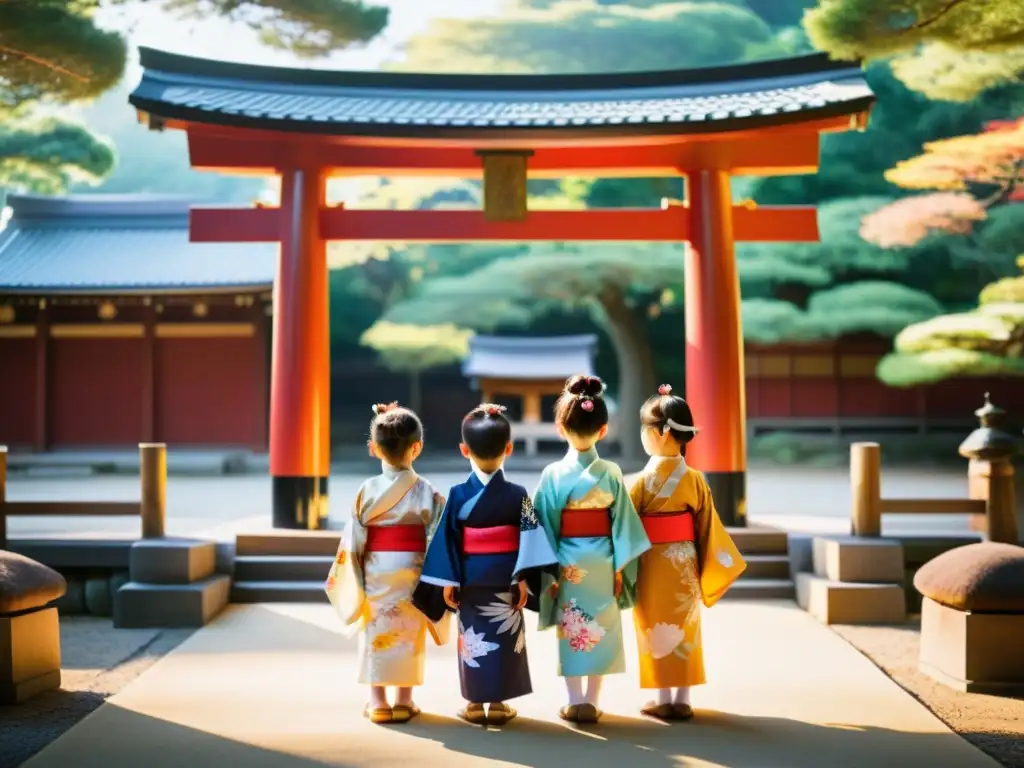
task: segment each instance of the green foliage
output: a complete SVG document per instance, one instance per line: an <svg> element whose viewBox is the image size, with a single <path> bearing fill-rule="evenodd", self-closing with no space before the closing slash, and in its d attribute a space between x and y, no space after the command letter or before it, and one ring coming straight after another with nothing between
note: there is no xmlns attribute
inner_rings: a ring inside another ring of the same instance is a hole
<svg viewBox="0 0 1024 768"><path fill-rule="evenodd" d="M814 45L838 58L876 60L901 54L902 58L896 66L897 75L911 86L924 85L930 95L967 100L994 84L1013 81L1024 63L1024 0L819 0L818 6L804 15L804 25ZM966 66L957 66L954 62L963 56Z"/></svg>
<svg viewBox="0 0 1024 768"><path fill-rule="evenodd" d="M0 185L15 189L28 189L45 194L59 194L74 182L95 183L108 173L114 164L114 152L110 145L92 135L83 124L47 117L0 121Z"/></svg>
<svg viewBox="0 0 1024 768"><path fill-rule="evenodd" d="M50 108L92 100L111 90L123 77L127 48L123 35L96 26L96 11L126 4L128 0L0 0L0 185L13 189L49 193L64 193L73 184L95 184L113 168L111 147L75 122L63 123L50 113ZM199 19L217 16L247 24L258 31L264 43L306 58L324 55L352 43L366 43L387 24L388 10L356 0L137 0L176 15ZM119 178L103 191L214 192L210 199L232 199L255 196L252 182L191 184L197 177L189 173L160 173L161 153L151 152L154 143L150 141L141 163L122 162ZM118 129L125 132L133 118L123 98L116 107Z"/></svg>
<svg viewBox="0 0 1024 768"><path fill-rule="evenodd" d="M825 134L821 139L820 171L815 175L785 176L757 179L749 195L762 204L813 204L844 197L879 196L896 197L907 193L885 181L884 173L900 162L921 153L922 145L927 142L981 131L986 121L1001 119L1024 111L1024 86L1018 83L990 90L967 103L932 101L924 95L910 90L894 76L887 64L876 64L866 68L866 80L878 97L866 131Z"/></svg>
<svg viewBox="0 0 1024 768"><path fill-rule="evenodd" d="M809 335L818 338L836 339L842 336L860 333L873 333L885 337L892 337L908 325L932 318L944 311L943 306L926 293L892 282L864 280L839 286L813 294L810 298L805 317Z"/></svg>
<svg viewBox="0 0 1024 768"><path fill-rule="evenodd" d="M806 340L805 315L796 305L788 301L765 298L751 298L742 300L741 310L744 340L753 343L767 345Z"/></svg>
<svg viewBox="0 0 1024 768"><path fill-rule="evenodd" d="M406 48L406 60L399 65L402 69L420 71L530 73L658 70L732 63L750 58L749 53L755 47L762 58L785 53L785 47L775 45L770 25L739 3L721 2L692 2L658 3L639 8L627 4L605 5L593 0L568 0L540 8L513 6L500 17L462 20L436 19L426 34L413 40Z"/></svg>
<svg viewBox="0 0 1024 768"><path fill-rule="evenodd" d="M385 366L394 372L417 373L436 366L447 365L461 361L468 354L471 331L449 324L429 326L396 324L388 322L378 322L362 335L360 343L376 350Z"/></svg>
<svg viewBox="0 0 1024 768"><path fill-rule="evenodd" d="M877 373L881 380L892 386L910 386L938 381L955 376L1024 375L1024 273L1014 278L1005 278L988 286L981 292L980 305L973 311L941 316L928 321L911 325L898 334L895 340L895 351L880 362ZM1024 272L1024 257L1019 257L1018 266Z"/></svg>

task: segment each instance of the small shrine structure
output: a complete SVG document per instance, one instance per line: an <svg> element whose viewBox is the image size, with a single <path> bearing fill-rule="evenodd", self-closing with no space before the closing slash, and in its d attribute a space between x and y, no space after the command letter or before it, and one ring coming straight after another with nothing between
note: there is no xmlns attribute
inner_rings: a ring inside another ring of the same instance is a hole
<svg viewBox="0 0 1024 768"><path fill-rule="evenodd" d="M512 397L521 399L521 419L513 421L513 440L524 442L527 456L536 456L540 440L559 440L554 422L544 419L542 399L547 396L557 396L563 389L566 379L574 374L595 375L594 362L598 340L596 335L581 335L554 337L505 337L477 335L470 340L469 354L463 365L463 373L480 392L482 402L495 402L502 397Z"/></svg>
<svg viewBox="0 0 1024 768"><path fill-rule="evenodd" d="M746 418L739 288L734 248L736 241L809 242L820 238L814 207L771 207L733 201L731 177L816 173L822 133L865 128L874 99L859 63L836 62L821 54L701 69L573 75L486 75L306 70L214 61L141 48L142 80L128 99L152 130L181 130L187 134L190 166L200 170L277 176L282 184L279 207L193 208L190 231L193 242L276 243L280 252L275 283L269 443L275 527L323 527L330 462L330 370L326 243L332 240L401 242L548 241L622 241L685 242L686 395L700 415L703 436L692 447L692 461L704 471L723 520L730 525L746 525ZM328 177L427 175L483 179L484 210L355 210L325 203ZM687 199L644 209L528 210L526 178L562 178L567 176L684 177Z"/></svg>
<svg viewBox="0 0 1024 768"><path fill-rule="evenodd" d="M163 442L173 447L234 448L265 452L268 436L270 301L274 275L275 247L263 244L206 244L189 242L189 200L176 198L137 196L40 197L8 195L11 218L0 234L0 443L18 451L135 449L139 442Z"/></svg>

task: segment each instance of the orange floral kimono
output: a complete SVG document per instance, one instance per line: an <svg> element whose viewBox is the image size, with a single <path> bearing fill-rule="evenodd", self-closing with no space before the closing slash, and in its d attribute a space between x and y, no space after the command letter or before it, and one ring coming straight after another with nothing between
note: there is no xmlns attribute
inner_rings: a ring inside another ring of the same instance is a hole
<svg viewBox="0 0 1024 768"><path fill-rule="evenodd" d="M633 613L640 658L640 687L654 689L700 685L706 682L700 624L700 603L710 608L746 569L746 564L722 524L715 508L709 487L701 473L687 466L685 460L680 457L653 457L644 470L628 479L631 497L652 543L652 548L640 556Z"/></svg>
<svg viewBox="0 0 1024 768"><path fill-rule="evenodd" d="M419 580L427 542L444 506L444 500L429 484L412 470L400 470L384 465L382 474L368 480L361 486L341 539L337 556L326 580L325 589L330 600L346 627L345 634L360 632L358 682L371 685L411 687L423 684L425 660L425 640L428 630L437 645L447 643L450 627L450 614L446 613L439 623L431 623L412 603L412 594Z"/></svg>

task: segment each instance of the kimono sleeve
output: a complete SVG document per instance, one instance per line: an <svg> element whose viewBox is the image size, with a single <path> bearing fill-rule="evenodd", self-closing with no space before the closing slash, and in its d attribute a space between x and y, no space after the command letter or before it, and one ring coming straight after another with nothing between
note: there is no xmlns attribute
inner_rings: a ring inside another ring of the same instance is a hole
<svg viewBox="0 0 1024 768"><path fill-rule="evenodd" d="M746 563L722 523L715 507L711 491L702 475L698 484L699 507L695 515L696 542L700 569L700 579L703 603L707 607L711 607L719 600L746 569Z"/></svg>
<svg viewBox="0 0 1024 768"><path fill-rule="evenodd" d="M635 600L635 591L639 557L652 547L621 474L616 472L611 479L615 490L615 497L611 508L613 563L615 571L623 574L623 589L619 599L620 606L626 608L631 606Z"/></svg>
<svg viewBox="0 0 1024 768"><path fill-rule="evenodd" d="M558 558L545 530L541 525L538 515L529 496L524 494L521 502L520 517L520 536L518 557L513 574L513 582L518 581L528 572L542 569L553 574L558 574Z"/></svg>
<svg viewBox="0 0 1024 768"><path fill-rule="evenodd" d="M350 517L342 533L337 554L326 579L325 590L333 607L346 626L345 634L351 635L361 627L366 600L363 561L367 531L361 520L362 489L354 502Z"/></svg>
<svg viewBox="0 0 1024 768"><path fill-rule="evenodd" d="M560 524L560 507L553 498L552 480L550 468L545 468L533 497L531 505L539 525L538 530L542 532L557 560L558 547L557 534ZM538 611L538 630L544 630L558 625L560 618L556 599L550 593L551 586L558 581L559 568L556 564L549 573L546 569L535 573L537 577L527 579L528 591L532 593L527 603L527 609Z"/></svg>
<svg viewBox="0 0 1024 768"><path fill-rule="evenodd" d="M443 598L444 587L459 587L462 580L462 563L456 517L457 509L454 509L451 495L440 513L429 542L418 584L413 593L413 603L431 622L440 622L444 617L449 609Z"/></svg>

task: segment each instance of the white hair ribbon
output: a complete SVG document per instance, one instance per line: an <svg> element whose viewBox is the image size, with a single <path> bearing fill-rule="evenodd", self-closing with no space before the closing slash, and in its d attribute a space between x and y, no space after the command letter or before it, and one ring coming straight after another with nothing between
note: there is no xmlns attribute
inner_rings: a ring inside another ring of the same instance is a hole
<svg viewBox="0 0 1024 768"><path fill-rule="evenodd" d="M662 429L663 434L667 433L670 429L683 432L687 432L696 434L699 431L697 427L693 426L682 425L669 418L667 418Z"/></svg>

